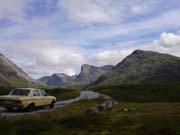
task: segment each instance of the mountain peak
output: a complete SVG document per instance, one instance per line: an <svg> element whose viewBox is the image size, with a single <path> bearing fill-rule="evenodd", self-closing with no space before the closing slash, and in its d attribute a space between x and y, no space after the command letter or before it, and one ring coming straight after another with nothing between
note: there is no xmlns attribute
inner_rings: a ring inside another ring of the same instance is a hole
<svg viewBox="0 0 180 135"><path fill-rule="evenodd" d="M51 76L68 76L66 74L62 73L55 73Z"/></svg>
<svg viewBox="0 0 180 135"><path fill-rule="evenodd" d="M88 64L84 64L81 66L81 69L87 68L92 66Z"/></svg>
<svg viewBox="0 0 180 135"><path fill-rule="evenodd" d="M88 64L83 64L81 67L81 72L88 72L89 71L91 67L94 67Z"/></svg>
<svg viewBox="0 0 180 135"><path fill-rule="evenodd" d="M36 83L38 83L34 80L26 73L19 67L7 58L2 54L0 52L0 68L1 66L0 71L1 75L0 78L1 82L0 87L5 85L10 86L12 85L11 82L16 82L12 84L14 84L18 86L20 83L18 82L22 82L27 85L29 84Z"/></svg>
<svg viewBox="0 0 180 135"><path fill-rule="evenodd" d="M87 66L91 66L88 64L83 64L82 67Z"/></svg>
<svg viewBox="0 0 180 135"><path fill-rule="evenodd" d="M180 80L180 69L179 71L180 65L180 58L172 55L166 54L150 51L135 50L135 51L118 64L117 64L115 68L109 72L102 76L107 79L103 80L99 80L98 83L107 83L111 84L112 82L123 83L131 83L129 84L136 83L150 83L175 82L179 82Z"/></svg>
<svg viewBox="0 0 180 135"><path fill-rule="evenodd" d="M134 50L132 54L135 54L147 52L148 51L140 50Z"/></svg>
<svg viewBox="0 0 180 135"><path fill-rule="evenodd" d="M152 53L152 51L148 51L140 50L134 50L131 55L139 55Z"/></svg>
<svg viewBox="0 0 180 135"><path fill-rule="evenodd" d="M135 56L133 55L142 56L149 55L160 54L160 53L152 51L148 51L140 50L136 50L134 51L133 51L131 55Z"/></svg>

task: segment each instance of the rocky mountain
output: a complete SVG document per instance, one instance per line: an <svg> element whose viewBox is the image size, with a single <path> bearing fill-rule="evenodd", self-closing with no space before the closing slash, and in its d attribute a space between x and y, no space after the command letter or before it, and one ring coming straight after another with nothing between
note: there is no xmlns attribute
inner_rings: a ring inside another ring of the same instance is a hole
<svg viewBox="0 0 180 135"><path fill-rule="evenodd" d="M76 78L76 76L69 76L65 74L61 73L57 74L53 74L52 76L46 76L39 79L40 81L41 82L48 85L55 86L60 86L65 85L69 83L70 83L70 84L74 82Z"/></svg>
<svg viewBox="0 0 180 135"><path fill-rule="evenodd" d="M5 55L0 54L0 87L18 86L19 86L27 84L32 84L37 82L30 77L20 68L4 56Z"/></svg>
<svg viewBox="0 0 180 135"><path fill-rule="evenodd" d="M93 83L93 85L116 84L138 84L143 83L147 84L156 83L163 83L180 82L180 58L171 55L158 53L156 52L149 51L135 50L133 53L128 56L113 68L113 70L109 72L102 75L98 80Z"/></svg>
<svg viewBox="0 0 180 135"><path fill-rule="evenodd" d="M52 76L48 76L40 78L39 81L48 85L56 86L71 85L84 84L88 84L92 82L97 80L101 75L111 70L114 66L108 65L100 67L97 67L86 64L85 64L81 66L81 70L79 75L73 76L69 76L65 74L53 74Z"/></svg>
<svg viewBox="0 0 180 135"><path fill-rule="evenodd" d="M114 67L110 65L103 66L101 67L97 67L86 64L85 64L83 65L82 65L80 74L78 75L76 81L78 81L85 84L88 84L98 79L100 76L108 71L109 71Z"/></svg>

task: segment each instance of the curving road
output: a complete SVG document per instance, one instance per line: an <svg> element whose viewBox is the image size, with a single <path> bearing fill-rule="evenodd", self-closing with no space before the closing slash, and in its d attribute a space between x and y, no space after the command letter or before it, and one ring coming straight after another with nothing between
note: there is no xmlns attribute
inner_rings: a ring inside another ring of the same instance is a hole
<svg viewBox="0 0 180 135"><path fill-rule="evenodd" d="M60 101L56 102L56 103L54 108L59 108L64 106L65 105L76 102L81 100L88 99L88 100L95 99L101 96L103 96L103 98L111 98L108 96L106 96L102 94L96 92L90 91L81 91L80 96L76 98L64 101ZM5 116L10 117L20 115L33 114L39 112L47 112L52 111L55 109L50 109L47 107L45 107L41 109L35 111L31 113L22 111L23 112L9 112L4 108L0 107L0 115L1 117Z"/></svg>

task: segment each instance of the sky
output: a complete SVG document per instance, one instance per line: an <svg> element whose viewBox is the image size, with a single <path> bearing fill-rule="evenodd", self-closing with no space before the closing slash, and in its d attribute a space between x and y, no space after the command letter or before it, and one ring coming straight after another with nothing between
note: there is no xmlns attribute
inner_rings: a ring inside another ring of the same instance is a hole
<svg viewBox="0 0 180 135"><path fill-rule="evenodd" d="M65 73L69 75L74 75L79 73L82 64L86 64L86 63L97 66L110 65L115 65L136 49L156 51L158 52L171 54L176 56L180 56L180 0L0 0L0 52L20 67L31 76L34 78L38 78L55 73Z"/></svg>

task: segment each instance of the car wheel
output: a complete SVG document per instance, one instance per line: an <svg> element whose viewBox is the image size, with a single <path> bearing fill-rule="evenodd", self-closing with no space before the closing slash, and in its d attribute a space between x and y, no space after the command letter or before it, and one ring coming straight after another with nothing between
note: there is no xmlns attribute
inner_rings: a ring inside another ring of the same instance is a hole
<svg viewBox="0 0 180 135"><path fill-rule="evenodd" d="M55 101L52 101L50 105L49 106L50 108L54 108Z"/></svg>
<svg viewBox="0 0 180 135"><path fill-rule="evenodd" d="M28 113L29 112L33 112L35 109L35 105L34 104L30 104L27 108Z"/></svg>

